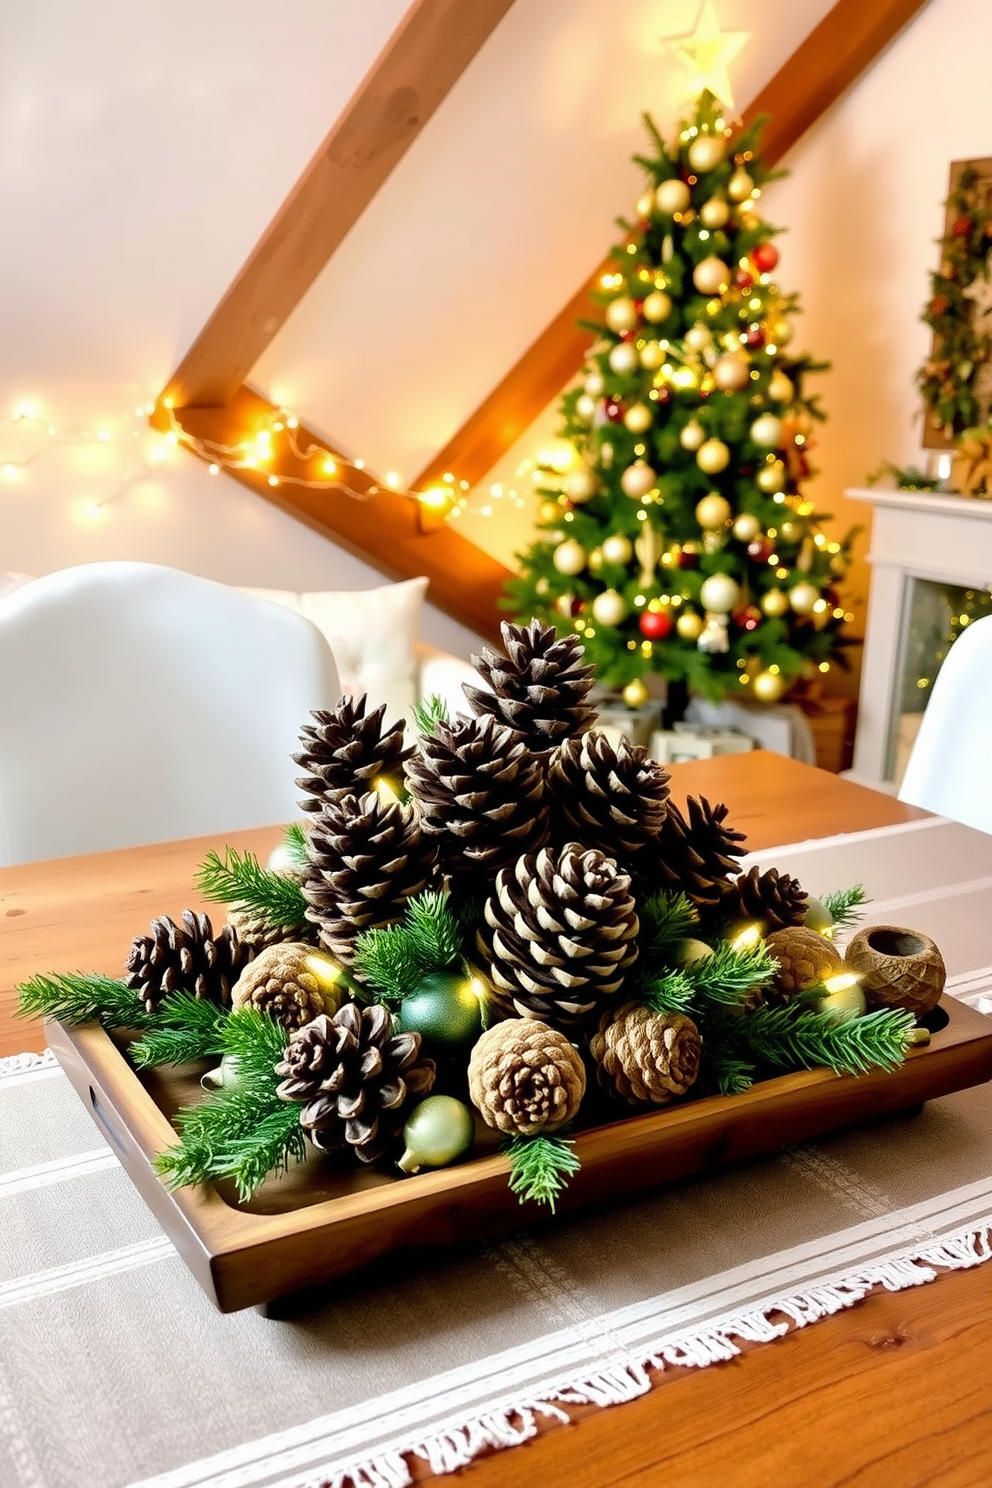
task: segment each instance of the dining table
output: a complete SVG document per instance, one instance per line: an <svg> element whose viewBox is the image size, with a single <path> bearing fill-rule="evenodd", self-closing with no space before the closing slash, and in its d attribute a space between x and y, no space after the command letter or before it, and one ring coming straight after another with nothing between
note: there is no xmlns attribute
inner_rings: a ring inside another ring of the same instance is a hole
<svg viewBox="0 0 992 1488"><path fill-rule="evenodd" d="M992 1483L992 1266L979 1265L894 1294L878 1287L862 1300L811 1326L793 1329L773 1343L744 1343L736 1358L702 1369L667 1367L640 1398L606 1409L577 1405L568 1424L548 1422L531 1440L510 1450L489 1453L457 1471L472 1487L631 1488L663 1483L670 1488L780 1484L819 1488L974 1488ZM218 837L199 838L0 868L0 1057L45 1049L45 1026L16 1017L17 986L36 973L84 970L119 976L132 939L153 916L207 908L192 887L197 866ZM673 765L672 796L681 806L690 794L726 803L732 825L746 833L749 851L892 826L927 816L893 797L767 751L756 751ZM282 838L281 825L223 834L224 842L264 859ZM434 1481L426 1463L413 1463L414 1481Z"/></svg>

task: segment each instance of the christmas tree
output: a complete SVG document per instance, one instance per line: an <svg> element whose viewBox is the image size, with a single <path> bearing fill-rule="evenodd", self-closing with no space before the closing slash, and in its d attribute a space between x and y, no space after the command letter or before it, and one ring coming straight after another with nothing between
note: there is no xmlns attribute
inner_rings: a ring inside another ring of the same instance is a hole
<svg viewBox="0 0 992 1488"><path fill-rule="evenodd" d="M631 222L596 295L605 313L579 385L563 395L561 410L570 463L538 466L539 538L521 557L506 605L522 618L534 615L579 635L601 682L635 706L647 698L644 676L654 673L713 700L732 695L776 701L798 680L810 681L842 657L844 610L835 586L848 568L852 534L833 542L821 530L827 518L802 494L813 422L824 415L805 389L806 377L824 366L790 351L798 300L773 282L779 251L755 204L771 174L757 152L760 122L734 135L714 94L704 91L668 148L650 117L645 119L655 150L635 159L649 177Z"/></svg>

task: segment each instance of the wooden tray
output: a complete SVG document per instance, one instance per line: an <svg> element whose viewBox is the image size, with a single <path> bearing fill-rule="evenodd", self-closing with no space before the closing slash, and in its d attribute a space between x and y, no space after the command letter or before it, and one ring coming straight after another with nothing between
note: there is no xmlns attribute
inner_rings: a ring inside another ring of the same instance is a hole
<svg viewBox="0 0 992 1488"><path fill-rule="evenodd" d="M71 1029L50 1022L49 1045L145 1201L210 1299L224 1312L264 1303L334 1278L397 1248L451 1246L512 1230L548 1211L520 1203L507 1187L508 1162L494 1151L448 1169L403 1179L315 1160L282 1178L268 1180L249 1205L239 1205L232 1190L207 1185L168 1192L150 1165L154 1156L177 1140L168 1115L193 1098L200 1067L136 1074L123 1051L97 1024ZM992 1019L946 997L947 1024L893 1072L841 1078L828 1071L798 1072L760 1083L737 1097L713 1097L591 1128L576 1135L576 1149L583 1163L559 1201L559 1211L577 1209L920 1105L926 1100L992 1079Z"/></svg>

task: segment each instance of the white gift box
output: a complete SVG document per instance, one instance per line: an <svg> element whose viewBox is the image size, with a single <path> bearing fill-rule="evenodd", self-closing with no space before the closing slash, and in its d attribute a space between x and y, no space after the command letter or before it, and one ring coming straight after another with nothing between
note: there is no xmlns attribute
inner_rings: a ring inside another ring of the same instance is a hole
<svg viewBox="0 0 992 1488"><path fill-rule="evenodd" d="M652 734L649 747L652 757L661 763L672 764L689 760L711 758L718 755L752 751L755 740L735 729L698 727L688 723L675 723L673 730L657 730Z"/></svg>
<svg viewBox="0 0 992 1488"><path fill-rule="evenodd" d="M657 728L660 721L661 704L657 701L650 701L639 708L631 708L621 703L606 704L600 707L595 727L605 733L615 743L622 737L632 744L648 747L653 733Z"/></svg>

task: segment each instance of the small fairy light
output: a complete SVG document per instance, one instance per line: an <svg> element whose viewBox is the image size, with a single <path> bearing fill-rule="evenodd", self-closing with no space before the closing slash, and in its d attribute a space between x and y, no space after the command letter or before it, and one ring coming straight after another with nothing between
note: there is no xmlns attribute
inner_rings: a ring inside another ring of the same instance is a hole
<svg viewBox="0 0 992 1488"><path fill-rule="evenodd" d="M333 986L341 980L344 974L343 969L340 965L328 957L315 952L305 957L305 964L321 984Z"/></svg>
<svg viewBox="0 0 992 1488"><path fill-rule="evenodd" d="M762 939L762 927L758 924L753 924L744 928L731 942L731 950L740 953L755 949Z"/></svg>
<svg viewBox="0 0 992 1488"><path fill-rule="evenodd" d="M338 467L336 461L330 457L326 457L321 464L321 470L324 475L331 477L335 476L338 472Z"/></svg>
<svg viewBox="0 0 992 1488"><path fill-rule="evenodd" d="M398 488L400 484L400 479L398 473L394 471L388 471L384 478L384 482L387 487L394 490Z"/></svg>
<svg viewBox="0 0 992 1488"><path fill-rule="evenodd" d="M382 804L387 805L398 804L400 797L393 785L385 776L379 776L372 781L372 788Z"/></svg>
<svg viewBox="0 0 992 1488"><path fill-rule="evenodd" d="M267 482L270 487L276 487L280 485L279 477L274 474L270 474L267 479Z"/></svg>
<svg viewBox="0 0 992 1488"><path fill-rule="evenodd" d="M216 463L211 463L208 467L208 473L212 476L217 476L220 472L220 466Z"/></svg>
<svg viewBox="0 0 992 1488"><path fill-rule="evenodd" d="M824 980L822 984L825 991L832 994L839 993L859 984L861 980L861 975L850 972L837 974Z"/></svg>

